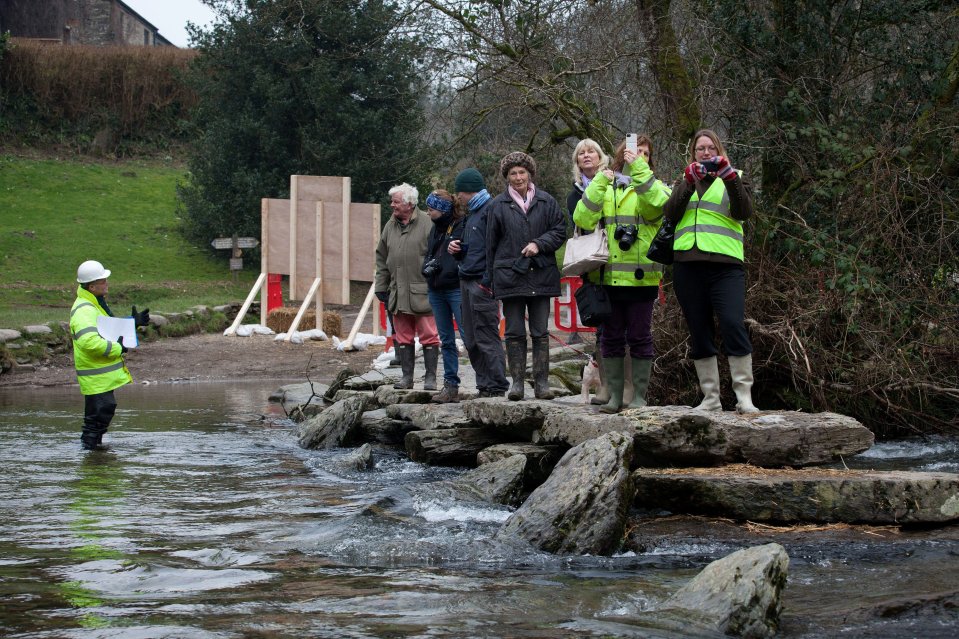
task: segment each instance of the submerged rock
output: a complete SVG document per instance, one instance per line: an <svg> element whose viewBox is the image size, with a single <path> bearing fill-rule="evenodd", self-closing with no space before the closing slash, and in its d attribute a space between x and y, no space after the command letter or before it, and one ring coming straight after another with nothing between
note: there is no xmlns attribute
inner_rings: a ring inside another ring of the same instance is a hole
<svg viewBox="0 0 959 639"><path fill-rule="evenodd" d="M457 498L516 506L520 504L525 493L524 486L524 473L527 461L523 455L514 455L508 458L489 463L467 472L449 483Z"/></svg>
<svg viewBox="0 0 959 639"><path fill-rule="evenodd" d="M341 468L349 470L366 470L373 467L372 447L368 442L337 460L336 465Z"/></svg>
<svg viewBox="0 0 959 639"><path fill-rule="evenodd" d="M722 516L754 521L891 524L920 523L943 523L959 520L959 475L947 473L811 469L797 470L761 470L748 466L731 466L718 469L703 468L687 469L638 469L633 475L636 492L635 501L638 506L649 508L663 508L682 513Z"/></svg>
<svg viewBox="0 0 959 639"><path fill-rule="evenodd" d="M587 441L567 451L549 477L504 524L497 534L497 538L518 537L545 551L566 554L609 554L619 547L625 527L626 516L632 500L632 483L629 476L629 461L632 455L632 439L624 434L614 432Z"/></svg>
<svg viewBox="0 0 959 639"><path fill-rule="evenodd" d="M782 606L782 590L786 586L789 558L784 548L778 544L772 543L738 551L711 563L666 602L665 607L684 611L691 619L727 635L752 638L772 637L778 629Z"/></svg>
<svg viewBox="0 0 959 639"><path fill-rule="evenodd" d="M312 382L304 382L302 383L290 384L282 386L270 395L269 400L281 404L284 410L288 415L306 417L317 414L325 408L324 395L329 389L328 385Z"/></svg>

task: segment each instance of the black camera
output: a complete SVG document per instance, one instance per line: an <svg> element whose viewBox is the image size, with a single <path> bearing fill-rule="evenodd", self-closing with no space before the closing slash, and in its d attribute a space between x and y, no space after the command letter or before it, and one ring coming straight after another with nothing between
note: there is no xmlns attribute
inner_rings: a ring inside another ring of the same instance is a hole
<svg viewBox="0 0 959 639"><path fill-rule="evenodd" d="M426 277L431 277L436 274L440 270L441 266L439 260L436 258L432 258L424 264L422 270L422 274Z"/></svg>
<svg viewBox="0 0 959 639"><path fill-rule="evenodd" d="M718 160L715 158L710 158L712 159L701 161L700 163L704 168L707 173L712 173L718 170Z"/></svg>
<svg viewBox="0 0 959 639"><path fill-rule="evenodd" d="M619 247L622 251L626 251L630 249L637 239L638 233L638 227L634 224L627 225L617 225L617 226L614 232L614 239L618 240Z"/></svg>

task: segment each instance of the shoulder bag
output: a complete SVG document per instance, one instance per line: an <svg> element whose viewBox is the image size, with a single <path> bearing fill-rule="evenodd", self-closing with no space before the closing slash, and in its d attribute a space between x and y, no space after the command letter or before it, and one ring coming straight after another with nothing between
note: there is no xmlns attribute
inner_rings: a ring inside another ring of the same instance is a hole
<svg viewBox="0 0 959 639"><path fill-rule="evenodd" d="M594 232L587 234L581 234L579 227L574 226L574 235L566 243L562 272L563 276L577 276L590 272L605 265L609 259L609 251L607 234L604 225L600 225Z"/></svg>
<svg viewBox="0 0 959 639"><path fill-rule="evenodd" d="M647 252L646 257L655 262L666 265L672 264L674 260L673 250L673 246L675 235L675 224L664 215L661 225L653 239Z"/></svg>
<svg viewBox="0 0 959 639"><path fill-rule="evenodd" d="M574 295L580 320L583 325L590 327L596 327L605 322L612 314L612 306L607 292L602 284L595 284L582 277L582 284L576 291ZM602 282L605 267L600 267L600 282Z"/></svg>

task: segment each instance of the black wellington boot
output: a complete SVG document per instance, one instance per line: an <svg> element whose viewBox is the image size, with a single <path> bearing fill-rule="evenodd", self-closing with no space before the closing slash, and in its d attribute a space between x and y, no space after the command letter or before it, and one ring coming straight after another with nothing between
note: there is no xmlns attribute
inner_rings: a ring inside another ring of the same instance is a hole
<svg viewBox="0 0 959 639"><path fill-rule="evenodd" d="M533 364L534 396L538 399L550 400L554 399L554 395L549 386L549 337L543 338L533 338L532 343Z"/></svg>
<svg viewBox="0 0 959 639"><path fill-rule="evenodd" d="M506 349L508 365L512 381L511 385L508 392L508 400L513 401L523 400L525 393L525 376L527 356L527 345L525 337L518 339L514 338L506 340Z"/></svg>

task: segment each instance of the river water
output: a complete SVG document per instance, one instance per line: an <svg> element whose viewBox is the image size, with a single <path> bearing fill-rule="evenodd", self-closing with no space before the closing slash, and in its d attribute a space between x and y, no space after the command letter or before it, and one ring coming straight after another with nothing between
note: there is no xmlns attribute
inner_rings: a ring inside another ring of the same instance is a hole
<svg viewBox="0 0 959 639"><path fill-rule="evenodd" d="M509 514L508 508L454 501L430 487L463 471L411 464L401 453L377 450L375 469L360 472L340 466L346 451L304 451L296 445L295 428L267 398L277 382L133 386L118 391L119 410L106 440L110 451L83 454L78 443L83 403L77 389L0 390L0 505L0 636L101 638L312 637L707 637L711 634L656 613L667 597L711 561L743 547L774 541L784 544L791 558L780 637L959 637L959 533L955 527L928 530L798 531L754 535L729 524L676 524L641 551L610 557L557 557L494 541L493 534ZM872 468L907 468L959 472L959 441L937 439L883 444L847 464Z"/></svg>

